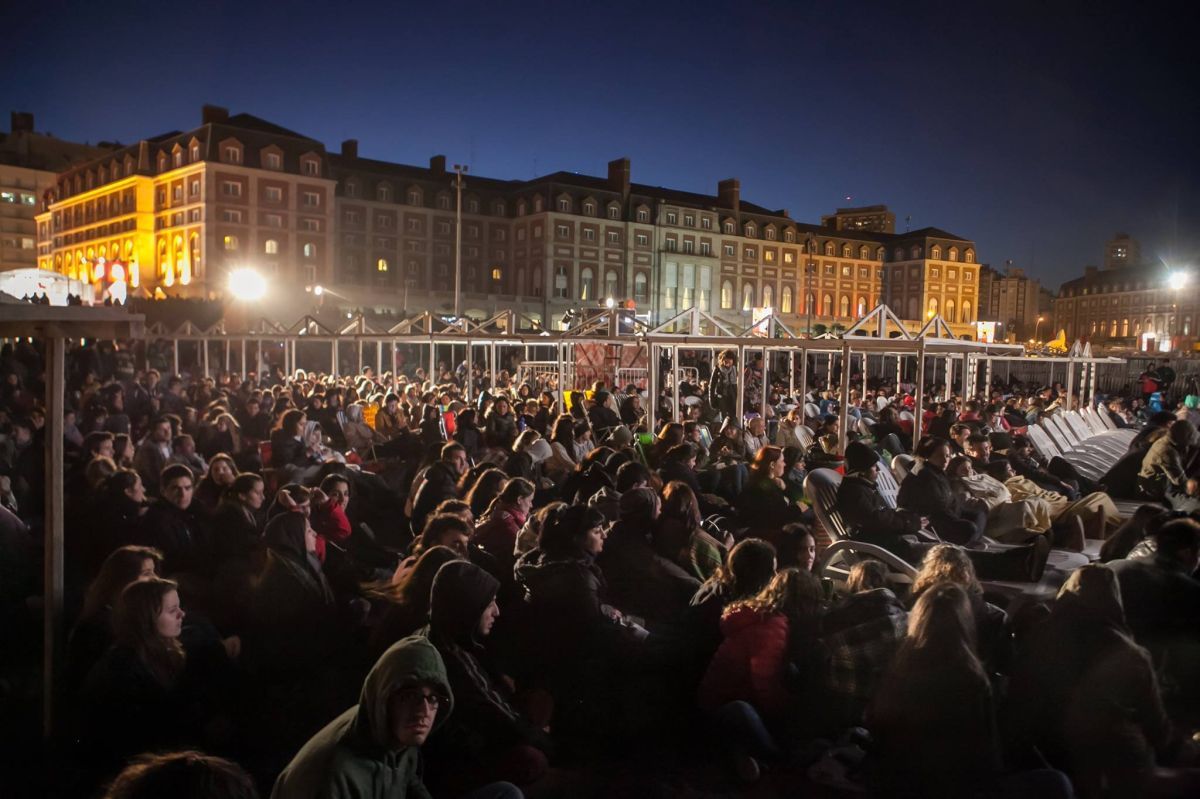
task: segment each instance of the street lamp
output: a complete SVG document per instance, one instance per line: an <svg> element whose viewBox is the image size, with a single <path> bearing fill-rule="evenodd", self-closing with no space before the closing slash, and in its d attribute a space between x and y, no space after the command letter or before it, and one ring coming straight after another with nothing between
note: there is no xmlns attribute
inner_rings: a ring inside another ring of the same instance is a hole
<svg viewBox="0 0 1200 799"><path fill-rule="evenodd" d="M1172 290L1173 295L1172 306L1172 329L1168 330L1168 337L1172 340L1171 345L1174 346L1173 337L1178 334L1179 327L1177 318L1178 310L1178 293L1190 283L1190 273L1179 270L1175 270L1168 273L1167 280L1168 287Z"/></svg>
<svg viewBox="0 0 1200 799"><path fill-rule="evenodd" d="M265 296L267 289L266 281L260 273L255 270L247 268L240 268L230 271L228 278L228 288L231 294L237 299L245 301L259 301Z"/></svg>
<svg viewBox="0 0 1200 799"><path fill-rule="evenodd" d="M1040 324L1044 321L1044 317L1038 316L1035 326L1035 334L1034 339L1035 341L1039 340L1039 334Z"/></svg>
<svg viewBox="0 0 1200 799"><path fill-rule="evenodd" d="M462 216L462 199L463 175L468 172L468 165L453 164L453 168L456 174L454 185L456 189L456 232L455 265L454 318L460 317L461 273Z"/></svg>

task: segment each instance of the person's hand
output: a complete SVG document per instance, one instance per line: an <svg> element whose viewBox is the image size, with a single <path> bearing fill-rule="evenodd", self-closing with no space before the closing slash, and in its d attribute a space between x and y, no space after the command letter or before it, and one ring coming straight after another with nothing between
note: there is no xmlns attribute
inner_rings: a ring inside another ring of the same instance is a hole
<svg viewBox="0 0 1200 799"><path fill-rule="evenodd" d="M930 519L925 516L920 516L920 525L922 529L928 529L930 525Z"/></svg>
<svg viewBox="0 0 1200 799"><path fill-rule="evenodd" d="M276 499L277 502L286 509L290 511L295 510L299 507L297 503L286 490L280 489L277 494Z"/></svg>
<svg viewBox="0 0 1200 799"><path fill-rule="evenodd" d="M323 506L329 503L329 497L319 488L315 488L311 490L311 504L318 506Z"/></svg>
<svg viewBox="0 0 1200 799"><path fill-rule="evenodd" d="M12 493L11 478L6 475L0 475L0 494L8 494Z"/></svg>
<svg viewBox="0 0 1200 799"><path fill-rule="evenodd" d="M240 636L234 635L222 640L222 644L229 659L235 661L239 659L242 646Z"/></svg>

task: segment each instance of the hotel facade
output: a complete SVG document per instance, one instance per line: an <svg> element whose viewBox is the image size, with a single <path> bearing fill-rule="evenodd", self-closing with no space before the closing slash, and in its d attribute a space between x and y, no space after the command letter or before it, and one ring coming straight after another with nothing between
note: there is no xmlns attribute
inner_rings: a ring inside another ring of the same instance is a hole
<svg viewBox="0 0 1200 799"><path fill-rule="evenodd" d="M64 171L43 196L37 234L38 266L91 281L99 293L220 298L230 270L253 267L268 276L274 297L303 300L317 284L326 289L321 300L352 310L449 312L454 306L457 192L443 156L433 156L425 167L362 158L353 139L331 152L322 143L250 115L204 106L200 128L149 138ZM772 308L792 328L847 326L882 300L906 319L921 321L940 314L958 335L970 335L977 317L979 273L974 242L933 227L894 234L887 208L840 209L817 225L795 221L784 211L743 201L738 180L722 180L711 195L633 183L629 159L610 161L605 177L558 172L524 181L466 175L462 192L461 310L474 317L512 308L550 328L570 309L630 300L656 323L696 306L735 326L748 327L755 309Z"/></svg>

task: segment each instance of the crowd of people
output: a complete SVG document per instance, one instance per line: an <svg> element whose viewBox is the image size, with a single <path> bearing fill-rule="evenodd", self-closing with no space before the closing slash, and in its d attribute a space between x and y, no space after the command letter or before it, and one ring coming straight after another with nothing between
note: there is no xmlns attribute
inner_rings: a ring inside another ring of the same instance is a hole
<svg viewBox="0 0 1200 799"><path fill-rule="evenodd" d="M1139 428L1127 454L1099 479L1089 479L1064 459L1041 460L1025 431L1044 417L1078 406L1060 386L991 385L985 395L874 381L841 397L836 380L798 390L763 379L762 356L719 353L697 378L649 398L636 386L599 381L579 390L445 362L429 373L398 361L388 373L164 375L112 342L92 342L69 353L64 435L66 649L54 722L58 735L38 787L60 796L485 797L703 794L714 785L773 784L884 796L1015 797L1198 795L1196 729L1200 727L1200 397L1153 413L1141 396L1109 398L1100 408L1117 426ZM0 350L0 615L9 631L0 664L0 701L11 708L36 695L46 431L43 359L34 344L15 342ZM918 568L911 580L869 557L856 560L844 581L823 580L818 560L834 532L821 526L805 478L819 468L838 474L836 511L853 539L881 546ZM1055 586L1055 600L1008 605L991 581ZM1100 558L1069 573L1047 574L1050 550L1097 550ZM892 502L879 489L895 455L914 456ZM925 391L923 434L913 442L916 391ZM841 404L853 421L848 442L838 440ZM1124 516L1113 499L1137 499L1138 512Z"/></svg>

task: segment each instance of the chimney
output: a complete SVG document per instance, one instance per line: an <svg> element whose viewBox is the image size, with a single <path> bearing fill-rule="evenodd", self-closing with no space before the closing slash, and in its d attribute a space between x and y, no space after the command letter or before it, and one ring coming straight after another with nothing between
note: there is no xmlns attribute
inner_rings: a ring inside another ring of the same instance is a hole
<svg viewBox="0 0 1200 799"><path fill-rule="evenodd" d="M148 140L141 140L138 145L137 170L143 172L150 170L151 166L150 147Z"/></svg>
<svg viewBox="0 0 1200 799"><path fill-rule="evenodd" d="M739 213L740 207L740 181L735 178L723 180L718 183L718 193L719 205L723 208L727 208L732 210L734 214Z"/></svg>
<svg viewBox="0 0 1200 799"><path fill-rule="evenodd" d="M624 196L629 194L631 179L631 162L627 156L608 162L608 182L610 190L620 193Z"/></svg>
<svg viewBox="0 0 1200 799"><path fill-rule="evenodd" d="M226 122L229 117L228 109L218 106L206 104L202 106L202 124L221 123Z"/></svg>
<svg viewBox="0 0 1200 799"><path fill-rule="evenodd" d="M437 175L445 174L446 170L446 157L443 155L435 155L430 158L429 163L429 167L431 172Z"/></svg>
<svg viewBox="0 0 1200 799"><path fill-rule="evenodd" d="M34 133L34 114L26 112L20 112L12 111L10 118L10 129L12 134L23 133Z"/></svg>
<svg viewBox="0 0 1200 799"><path fill-rule="evenodd" d="M342 142L340 150L342 156L349 158L358 158L358 140L354 139L347 139Z"/></svg>

